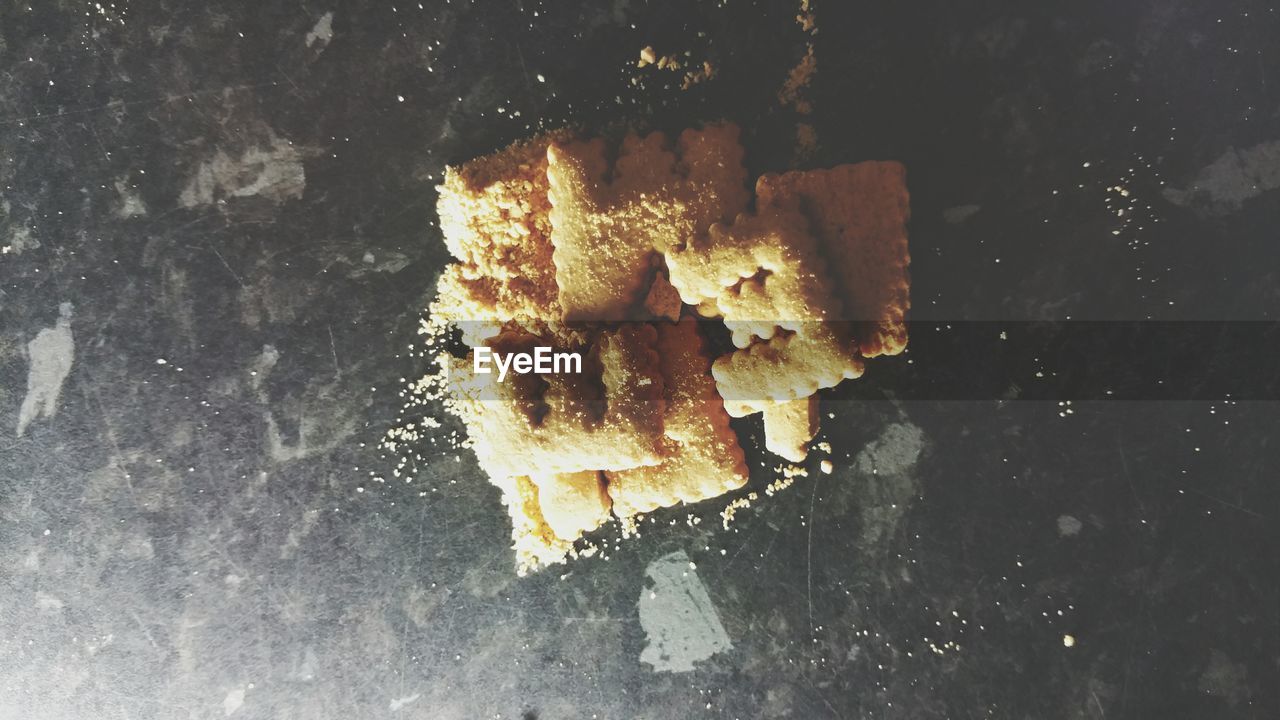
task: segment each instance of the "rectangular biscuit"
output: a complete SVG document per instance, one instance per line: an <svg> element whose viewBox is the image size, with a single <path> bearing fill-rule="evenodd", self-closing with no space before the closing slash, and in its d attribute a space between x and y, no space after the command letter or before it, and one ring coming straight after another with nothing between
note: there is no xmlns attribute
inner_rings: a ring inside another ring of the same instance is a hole
<svg viewBox="0 0 1280 720"><path fill-rule="evenodd" d="M843 308L841 319L853 321L861 354L866 357L899 354L908 342L905 316L909 308L909 254L906 225L909 219L909 201L904 168L900 163L876 161L842 165L827 169L762 175L756 183L757 207L787 207L801 210L809 219L825 255L831 260L831 270Z"/></svg>
<svg viewBox="0 0 1280 720"><path fill-rule="evenodd" d="M747 482L747 470L742 452L708 371L710 362L695 320L687 319L675 324L664 324L659 327L658 345L666 410L664 419L663 460L660 465L606 472L607 490L617 517L628 517L660 507L697 502L742 486Z"/></svg>
<svg viewBox="0 0 1280 720"><path fill-rule="evenodd" d="M604 140L552 143L548 149L548 177L553 258L564 321L620 321L639 317L646 278L650 275L654 254L685 241L714 222L729 219L746 207L745 173L736 125L721 124L683 132L672 151L662 132L641 137L631 132L622 142L616 161L610 164Z"/></svg>
<svg viewBox="0 0 1280 720"><path fill-rule="evenodd" d="M497 372L476 373L470 359L452 362L446 389L449 408L463 419L479 463L491 477L542 475L628 468L656 464L662 460L663 414L663 381L654 347L657 332L650 326L630 325L599 333L592 347L577 349L584 353L583 374L510 374L500 383ZM507 331L487 343L497 352L531 351L535 345L555 345L544 339L523 333Z"/></svg>
<svg viewBox="0 0 1280 720"><path fill-rule="evenodd" d="M547 176L547 147L553 142L567 140L569 133L558 131L513 144L502 151L446 169L443 183L438 186L437 212L446 245L458 262L447 267L438 285L438 296L432 311L455 323L475 323L496 328L511 320L555 321L561 316L553 262ZM476 332L472 334L487 337L493 333Z"/></svg>
<svg viewBox="0 0 1280 720"><path fill-rule="evenodd" d="M729 414L736 417L760 411L775 401L790 401L861 375L863 365L852 339L844 335L845 325L829 322L838 313L838 303L804 216L796 209L769 206L756 215L740 214L732 225L717 224L681 248L672 248L665 254L670 277L685 303L697 306L701 313L722 316L739 350L716 360L712 371Z"/></svg>

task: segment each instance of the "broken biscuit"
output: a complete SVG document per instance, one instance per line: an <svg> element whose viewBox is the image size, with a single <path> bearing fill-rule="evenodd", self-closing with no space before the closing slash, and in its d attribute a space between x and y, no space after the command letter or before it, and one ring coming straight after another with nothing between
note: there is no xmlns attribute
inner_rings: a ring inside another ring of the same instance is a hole
<svg viewBox="0 0 1280 720"><path fill-rule="evenodd" d="M844 327L828 322L838 314L838 306L804 216L794 209L769 208L756 215L740 215L732 225L717 224L685 246L668 251L666 258L672 281L686 303L696 305L701 313L722 316L739 351L715 360L713 374L730 416L741 416L762 410L774 401L794 400L861 374L862 366L855 343L843 334Z"/></svg>
<svg viewBox="0 0 1280 720"><path fill-rule="evenodd" d="M462 328L473 342L493 335L508 320L554 321L561 316L553 262L547 176L547 147L553 142L568 139L568 132L559 131L514 144L500 152L446 169L443 183L438 188L437 212L447 248L459 262L447 267L438 285L438 296L432 312L452 322L476 325Z"/></svg>
<svg viewBox="0 0 1280 720"><path fill-rule="evenodd" d="M543 520L558 538L571 542L606 522L610 517L610 502L600 473L595 471L548 475L531 475L530 480L538 489L538 503Z"/></svg>
<svg viewBox="0 0 1280 720"><path fill-rule="evenodd" d="M585 354L582 374L513 374L499 382L497 373L476 373L471 361L452 361L447 388L451 409L463 419L480 465L493 477L540 475L622 469L657 464L662 460L663 412L663 383L654 349L656 329L638 324L601 332ZM527 351L548 341L523 333L507 331L487 343L497 353Z"/></svg>
<svg viewBox="0 0 1280 720"><path fill-rule="evenodd" d="M624 139L611 169L603 139L552 143L548 149L548 178L554 266L564 320L616 321L634 318L653 254L683 242L715 222L730 219L747 205L744 170L737 126L721 124L683 132L672 152L663 133L656 132L642 138L632 133Z"/></svg>
<svg viewBox="0 0 1280 720"><path fill-rule="evenodd" d="M742 452L708 371L710 362L695 320L687 319L678 323L659 327L658 346L666 407L663 447L664 461L659 465L606 473L607 490L617 517L624 518L676 503L694 503L740 487L747 482L747 470Z"/></svg>
<svg viewBox="0 0 1280 720"><path fill-rule="evenodd" d="M896 162L863 162L826 169L760 176L756 186L758 208L783 207L800 210L808 217L821 244L821 250L829 259L844 314L838 319L854 321L853 333L863 357L899 354L907 345L905 316L909 308L909 253L906 226L909 219L909 201L903 165Z"/></svg>
<svg viewBox="0 0 1280 720"><path fill-rule="evenodd" d="M774 403L763 408L762 413L764 424L766 449L792 462L802 462L808 454L808 444L816 434L819 426L818 403L817 395L810 396L790 401Z"/></svg>

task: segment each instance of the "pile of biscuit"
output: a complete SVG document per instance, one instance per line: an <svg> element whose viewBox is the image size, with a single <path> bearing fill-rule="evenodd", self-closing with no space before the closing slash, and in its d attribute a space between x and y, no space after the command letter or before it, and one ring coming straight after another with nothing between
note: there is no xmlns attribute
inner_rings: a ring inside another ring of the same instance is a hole
<svg viewBox="0 0 1280 720"><path fill-rule="evenodd" d="M471 358L441 357L447 369L446 406L462 419L480 465L502 491L512 519L518 569L523 572L573 556L575 540L615 516L625 521L659 507L702 501L740 487L749 479L742 449L728 418L762 413L768 450L796 463L803 460L818 426L817 391L862 374L865 358L901 353L906 344L905 314L909 305L907 223L909 212L904 169L896 162L871 162L761 176L749 193L737 126L721 123L684 131L673 144L661 133L627 135L617 146L556 131L449 170L439 190L438 210L445 241L456 262L444 269L430 313L459 329L465 345L507 354L542 346L582 353L583 373L499 376L473 372ZM713 358L703 331L709 322L722 322L735 349Z"/></svg>

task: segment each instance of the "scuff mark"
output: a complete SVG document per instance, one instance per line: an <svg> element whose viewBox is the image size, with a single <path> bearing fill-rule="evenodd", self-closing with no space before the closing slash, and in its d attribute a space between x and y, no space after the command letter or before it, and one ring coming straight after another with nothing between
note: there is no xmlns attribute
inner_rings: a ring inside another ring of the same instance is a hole
<svg viewBox="0 0 1280 720"><path fill-rule="evenodd" d="M400 710L403 707L416 701L421 697L421 693L414 693L413 695L391 700L389 704L389 710L393 712Z"/></svg>
<svg viewBox="0 0 1280 720"><path fill-rule="evenodd" d="M1077 518L1071 515L1062 514L1057 519L1057 526L1058 532L1061 537L1072 537L1078 535L1083 527L1083 523Z"/></svg>
<svg viewBox="0 0 1280 720"><path fill-rule="evenodd" d="M646 634L647 646L641 651L640 660L653 666L655 671L686 672L694 669L694 663L708 658L731 647L731 643L703 583L697 575L685 551L677 551L661 557L649 564L646 574L653 585L642 590L639 602L639 620Z"/></svg>
<svg viewBox="0 0 1280 720"><path fill-rule="evenodd" d="M306 183L301 151L291 143L267 129L268 143L247 149L236 158L221 149L197 167L179 196L179 204L187 209L230 199L258 196L279 204L302 196Z"/></svg>
<svg viewBox="0 0 1280 720"><path fill-rule="evenodd" d="M72 304L65 302L60 305L60 315L54 327L41 330L27 346L29 364L26 395L20 409L16 432L18 437L22 437L32 421L39 417L52 418L55 414L60 393L74 361L74 340L70 325Z"/></svg>
<svg viewBox="0 0 1280 720"><path fill-rule="evenodd" d="M18 227L10 231L6 244L0 250L0 254L8 254L19 255L28 250L38 249L42 245L37 239L33 237L29 228L25 227Z"/></svg>
<svg viewBox="0 0 1280 720"><path fill-rule="evenodd" d="M224 697L222 704L223 706L224 716L230 716L240 709L244 703L246 692L244 687L240 687L232 690Z"/></svg>
<svg viewBox="0 0 1280 720"><path fill-rule="evenodd" d="M1222 698L1234 707L1248 700L1250 696L1248 673L1244 664L1236 662L1220 650L1215 649L1210 651L1210 658L1199 679L1198 686L1202 692Z"/></svg>
<svg viewBox="0 0 1280 720"><path fill-rule="evenodd" d="M1241 150L1229 148L1219 157L1200 171L1186 189L1166 188L1163 193L1165 198L1175 204L1185 206L1201 206L1211 214L1226 214L1239 210L1245 201L1280 187L1280 139L1263 143Z"/></svg>
<svg viewBox="0 0 1280 720"><path fill-rule="evenodd" d="M305 43L307 47L311 47L318 42L321 51L329 43L333 36L332 21L334 17L334 13L330 11L321 16L311 30L305 35Z"/></svg>
<svg viewBox="0 0 1280 720"><path fill-rule="evenodd" d="M148 212L145 204L141 197L130 185L127 179L123 178L114 181L114 188L119 198L119 205L116 210L117 218L126 219L137 216L145 216Z"/></svg>
<svg viewBox="0 0 1280 720"><path fill-rule="evenodd" d="M860 518L859 546L869 553L881 552L896 532L900 523L919 491L918 482L912 473L926 445L924 433L917 425L907 422L889 424L879 436L858 454L854 462L854 469L863 477L856 492Z"/></svg>
<svg viewBox="0 0 1280 720"><path fill-rule="evenodd" d="M866 473L891 475L905 472L913 468L924 448L924 433L918 426L908 423L894 423L885 428L878 438L860 452L855 460L855 465L859 471Z"/></svg>
<svg viewBox="0 0 1280 720"><path fill-rule="evenodd" d="M373 252L365 252L360 265L353 264L352 270L348 273L348 277L355 279L374 273L383 273L394 274L400 272L412 262L407 255L394 251L380 251L379 256L375 256ZM338 258L334 262L350 262L345 258Z"/></svg>
<svg viewBox="0 0 1280 720"><path fill-rule="evenodd" d="M981 206L974 204L968 204L949 208L943 211L943 217L946 222L950 224L960 224L981 210Z"/></svg>

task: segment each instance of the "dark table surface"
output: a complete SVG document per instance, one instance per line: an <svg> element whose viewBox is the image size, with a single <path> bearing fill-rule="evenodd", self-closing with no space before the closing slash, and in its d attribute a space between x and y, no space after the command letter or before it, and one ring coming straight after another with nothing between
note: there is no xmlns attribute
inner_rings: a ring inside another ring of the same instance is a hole
<svg viewBox="0 0 1280 720"><path fill-rule="evenodd" d="M1280 715L1280 459L1275 320L1280 309L1280 18L1269 3L1148 0L1062 3L814 2L820 32L809 39L793 20L798 1L539 3L535 1L210 2L5 1L0 18L0 718L1247 718ZM742 124L751 172L788 169L796 116L775 94L811 38L819 66L808 96L821 149L808 166L878 158L904 161L912 187L913 341L908 355L876 361L823 406L836 472L812 475L719 528L720 501L657 513L642 535L601 556L522 579L514 575L505 513L468 453L428 439L408 451L411 480L392 475L402 456L377 446L401 410L403 382L426 367L409 349L445 256L434 219L434 186L445 167L551 126L671 128L724 117ZM681 91L678 73L634 66L644 45L716 65L716 79Z"/></svg>

